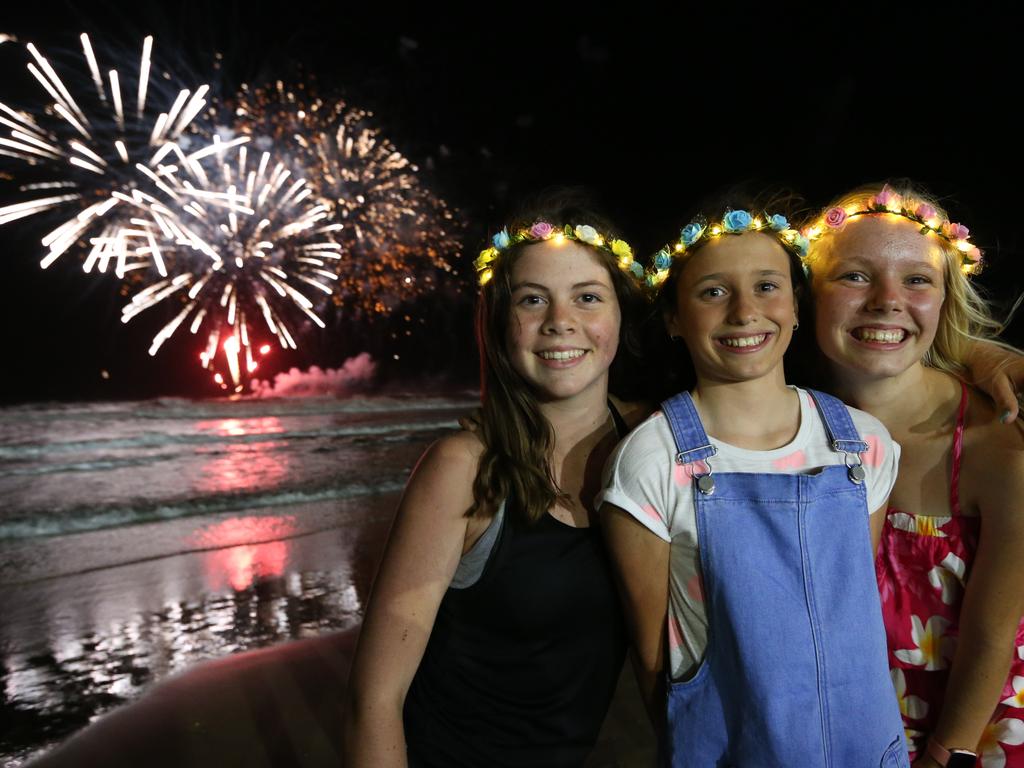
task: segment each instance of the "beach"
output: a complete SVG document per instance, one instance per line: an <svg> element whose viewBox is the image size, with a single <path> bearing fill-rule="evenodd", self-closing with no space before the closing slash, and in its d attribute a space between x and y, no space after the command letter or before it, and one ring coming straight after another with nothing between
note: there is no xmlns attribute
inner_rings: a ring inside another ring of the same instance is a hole
<svg viewBox="0 0 1024 768"><path fill-rule="evenodd" d="M322 643L355 635L404 480L425 446L451 428L475 404L471 397L392 396L284 401L148 401L143 403L21 406L0 411L0 490L7 501L0 517L0 649L4 660L0 763L14 768L122 705L138 700L160 683L214 659L284 658L287 651L263 651L264 656L238 656L290 642ZM632 765L646 747L638 701L627 687L590 765ZM330 691L315 705L324 711L317 743L329 755L338 737L329 724ZM350 651L347 639L336 658Z"/></svg>

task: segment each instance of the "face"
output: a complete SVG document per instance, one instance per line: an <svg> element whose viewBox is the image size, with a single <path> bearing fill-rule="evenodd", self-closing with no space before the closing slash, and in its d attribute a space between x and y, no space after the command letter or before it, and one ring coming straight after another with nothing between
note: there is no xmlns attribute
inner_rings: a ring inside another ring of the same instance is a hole
<svg viewBox="0 0 1024 768"><path fill-rule="evenodd" d="M935 239L921 235L918 227L905 219L886 216L863 216L848 222L842 230L834 234L825 252L812 269L818 344L837 374L875 379L896 376L919 364L934 339L944 298L943 255Z"/></svg>
<svg viewBox="0 0 1024 768"><path fill-rule="evenodd" d="M774 238L762 233L750 232L739 235L724 235L698 249L684 267L677 282L676 313L666 319L669 333L684 340L691 355L699 383L748 381L770 376L783 378L782 359L791 339L796 317L796 301L792 287L789 255Z"/></svg>
<svg viewBox="0 0 1024 768"><path fill-rule="evenodd" d="M611 278L600 258L587 247L568 240L558 244L548 241L526 246L511 269L511 316L508 330L507 347L513 368L529 382L542 402L566 400L590 394L603 400L606 396L609 367L617 351L621 318L619 305Z"/></svg>

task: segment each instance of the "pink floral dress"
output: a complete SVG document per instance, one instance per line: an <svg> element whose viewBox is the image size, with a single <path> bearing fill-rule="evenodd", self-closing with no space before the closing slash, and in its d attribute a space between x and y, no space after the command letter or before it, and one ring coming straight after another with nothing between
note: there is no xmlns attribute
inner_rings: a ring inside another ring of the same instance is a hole
<svg viewBox="0 0 1024 768"><path fill-rule="evenodd" d="M980 518L961 514L958 491L967 395L964 385L954 435L950 495L951 516L929 516L888 508L876 562L876 569L887 636L890 668L904 721L911 756L923 748L941 710L949 669L959 633L958 620L964 590L979 541ZM1018 628L1012 666L998 704L978 746L979 764L985 768L1024 767L1024 620Z"/></svg>

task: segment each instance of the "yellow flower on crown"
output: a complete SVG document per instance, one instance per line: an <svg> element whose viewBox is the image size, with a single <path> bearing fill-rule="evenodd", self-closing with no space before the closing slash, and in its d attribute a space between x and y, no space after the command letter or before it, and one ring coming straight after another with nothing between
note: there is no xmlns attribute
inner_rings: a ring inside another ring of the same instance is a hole
<svg viewBox="0 0 1024 768"><path fill-rule="evenodd" d="M612 253L622 260L633 260L633 253L631 247L625 241L616 239L611 241L611 247Z"/></svg>

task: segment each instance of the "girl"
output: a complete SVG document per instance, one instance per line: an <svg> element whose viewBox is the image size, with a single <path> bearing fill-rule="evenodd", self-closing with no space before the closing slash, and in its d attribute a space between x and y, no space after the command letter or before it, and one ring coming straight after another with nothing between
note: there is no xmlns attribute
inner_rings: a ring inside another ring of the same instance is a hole
<svg viewBox="0 0 1024 768"><path fill-rule="evenodd" d="M671 766L906 766L902 727L885 663L885 642L872 565L868 510L881 510L895 478L899 450L878 421L823 394L786 386L782 359L796 327L803 275L798 256L807 243L780 214L754 217L742 210L728 210L721 219L695 221L682 230L681 239L655 256L660 300L669 334L684 341L697 378L693 390L673 397L624 440L609 468L609 483L601 498L603 522L620 581L639 665L639 681L656 725L665 728L665 754ZM667 711L660 680L667 671Z"/></svg>
<svg viewBox="0 0 1024 768"><path fill-rule="evenodd" d="M964 383L964 358L971 341L992 336L999 327L967 278L980 267L981 252L969 243L967 227L952 222L932 196L909 185L893 186L876 184L852 191L836 200L808 232L815 238L807 259L813 276L818 342L827 360L833 390L847 401L879 417L903 448L903 460L887 513L876 565L892 669L915 768L955 767L982 766L1024 766L1024 597L1019 570L1024 541L1024 441L1019 424L1003 427L991 402Z"/></svg>
<svg viewBox="0 0 1024 768"><path fill-rule="evenodd" d="M639 269L629 248L598 216L570 201L545 204L512 222L476 262L481 284L477 323L482 362L482 403L474 429L445 437L428 449L408 483L375 584L352 669L346 726L348 766L579 766L593 745L614 689L624 654L625 633L591 502L600 486L600 469L628 424L608 395L609 368L629 327L629 311L639 295Z"/></svg>

